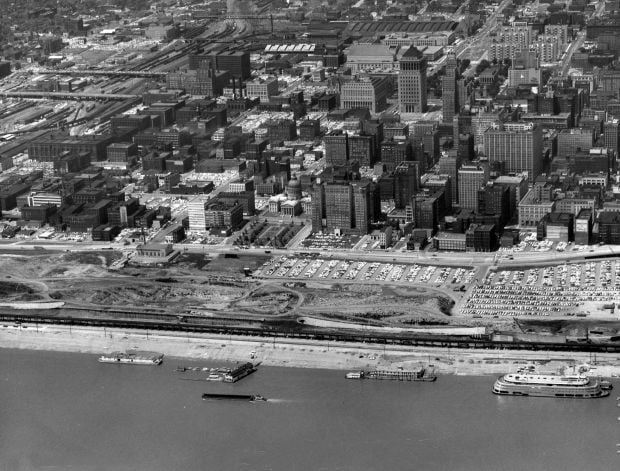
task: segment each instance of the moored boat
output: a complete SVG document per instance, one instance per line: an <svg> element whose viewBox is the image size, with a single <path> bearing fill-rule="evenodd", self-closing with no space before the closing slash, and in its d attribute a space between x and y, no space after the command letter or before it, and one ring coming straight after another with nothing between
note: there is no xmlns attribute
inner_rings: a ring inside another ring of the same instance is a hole
<svg viewBox="0 0 620 471"><path fill-rule="evenodd" d="M348 379L373 379L386 380L409 381L420 381L431 382L437 379L433 369L424 368L420 368L412 371L396 370L381 370L361 371L363 370L349 372L344 376Z"/></svg>
<svg viewBox="0 0 620 471"><path fill-rule="evenodd" d="M110 354L101 355L98 359L99 362L106 363L129 364L146 365L160 365L163 361L164 354L159 353L133 350L131 350L124 352L113 352Z"/></svg>
<svg viewBox="0 0 620 471"><path fill-rule="evenodd" d="M493 388L493 393L500 395L529 396L544 397L569 398L595 398L604 397L609 395L609 390L604 388L598 378L580 375L574 376L563 376L551 374L527 374L511 373L499 377L495 382Z"/></svg>
<svg viewBox="0 0 620 471"><path fill-rule="evenodd" d="M353 372L349 372L344 376L348 379L363 379L364 377L364 371L351 371Z"/></svg>

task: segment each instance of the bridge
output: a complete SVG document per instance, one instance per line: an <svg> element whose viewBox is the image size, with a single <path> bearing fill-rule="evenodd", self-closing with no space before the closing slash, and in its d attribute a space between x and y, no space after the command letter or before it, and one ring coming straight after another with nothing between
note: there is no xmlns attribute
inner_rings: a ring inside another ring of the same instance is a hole
<svg viewBox="0 0 620 471"><path fill-rule="evenodd" d="M152 71L140 70L142 71L122 70L90 70L88 69L58 70L47 69L37 72L43 74L61 75L82 76L88 75L95 76L107 76L126 77L149 78L157 78L166 77L168 73L166 72Z"/></svg>
<svg viewBox="0 0 620 471"><path fill-rule="evenodd" d="M91 101L97 100L108 101L114 101L137 100L142 98L138 95L120 94L104 94L82 93L56 92L24 91L20 91L18 92L0 92L0 97L7 98L42 99L62 100Z"/></svg>

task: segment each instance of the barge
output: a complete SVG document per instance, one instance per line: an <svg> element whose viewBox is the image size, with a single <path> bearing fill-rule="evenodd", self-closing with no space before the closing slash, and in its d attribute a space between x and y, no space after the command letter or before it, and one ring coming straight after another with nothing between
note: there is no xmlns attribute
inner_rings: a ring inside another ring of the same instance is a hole
<svg viewBox="0 0 620 471"><path fill-rule="evenodd" d="M153 352L131 350L124 352L113 352L109 354L103 354L97 360L102 363L132 364L141 365L160 365L163 361L164 354Z"/></svg>
<svg viewBox="0 0 620 471"><path fill-rule="evenodd" d="M254 364L249 362L230 368L223 367L219 368L182 367L178 365L175 371L179 372L196 371L209 373L206 378L201 379L205 381L234 383L255 372L260 364L260 361Z"/></svg>
<svg viewBox="0 0 620 471"><path fill-rule="evenodd" d="M413 371L393 370L353 371L346 374L346 379L371 379L386 380L409 381L419 381L432 382L437 379L433 369L422 368Z"/></svg>
<svg viewBox="0 0 620 471"><path fill-rule="evenodd" d="M203 400L222 400L245 401L253 402L260 401L267 401L267 398L260 395L244 394L237 394L215 393L205 393L201 396Z"/></svg>

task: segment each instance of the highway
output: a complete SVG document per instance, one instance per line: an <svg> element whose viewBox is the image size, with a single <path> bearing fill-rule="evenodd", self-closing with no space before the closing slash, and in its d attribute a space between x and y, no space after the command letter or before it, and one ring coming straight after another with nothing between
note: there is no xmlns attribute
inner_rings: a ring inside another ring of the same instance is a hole
<svg viewBox="0 0 620 471"><path fill-rule="evenodd" d="M301 254L315 254L324 258L342 259L356 261L392 263L413 263L442 266L498 266L506 269L527 266L538 266L580 261L597 257L620 257L620 246L593 246L583 251L573 251L559 252L555 251L514 253L512 260L500 252L488 253L467 252L371 251L358 251L338 249L326 250L301 247L293 249L255 248L242 249L228 245L174 244L174 249L184 253L196 253L214 256L229 253L244 255L294 256ZM17 241L13 242L5 241L0 242L0 254L4 251L12 252L19 251L44 253L44 250L57 251L107 251L111 249L125 252L134 250L135 244L127 246L117 243L97 242L72 243L64 241L52 241L42 240Z"/></svg>

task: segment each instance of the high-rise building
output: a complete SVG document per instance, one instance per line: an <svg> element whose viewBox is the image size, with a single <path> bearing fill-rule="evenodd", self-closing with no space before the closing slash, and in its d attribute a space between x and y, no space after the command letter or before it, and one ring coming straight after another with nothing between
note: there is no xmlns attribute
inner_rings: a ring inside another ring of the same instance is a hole
<svg viewBox="0 0 620 471"><path fill-rule="evenodd" d="M471 116L471 122L472 132L474 136L474 142L475 146L483 144L483 137L485 132L490 128L500 128L501 124L509 120L510 120L510 113L506 110L485 111L481 110L475 115Z"/></svg>
<svg viewBox="0 0 620 471"><path fill-rule="evenodd" d="M515 176L500 176L494 180L494 185L500 185L508 189L509 193L509 197L508 214L511 216L515 214L518 208L518 205L521 200L526 194L528 190L528 186L527 179L522 175L517 175Z"/></svg>
<svg viewBox="0 0 620 471"><path fill-rule="evenodd" d="M604 128L604 132L603 137L604 147L612 150L617 154L619 151L619 140L620 134L619 119L612 119L605 122L603 126Z"/></svg>
<svg viewBox="0 0 620 471"><path fill-rule="evenodd" d="M452 189L451 178L449 175L441 174L426 174L422 180L421 183L422 188L429 189L432 193L443 192L444 200L445 213L450 214L452 211L452 194L451 196Z"/></svg>
<svg viewBox="0 0 620 471"><path fill-rule="evenodd" d="M461 208L476 210L478 205L478 190L486 184L489 178L489 170L487 165L479 164L472 165L463 165L458 171L458 182L459 204Z"/></svg>
<svg viewBox="0 0 620 471"><path fill-rule="evenodd" d="M334 181L336 182L319 183L315 184L312 191L312 222L313 232L325 231L330 233L337 232L349 234L367 234L372 220L378 217L380 210L380 203L377 197L376 189L373 183L366 181L359 181L352 183L348 181Z"/></svg>
<svg viewBox="0 0 620 471"><path fill-rule="evenodd" d="M484 134L484 151L490 163L497 162L503 162L505 173L518 173L527 172L529 181L533 182L537 176L541 174L543 166L542 145L542 129L534 125L506 130L498 129L489 129Z"/></svg>
<svg viewBox="0 0 620 471"><path fill-rule="evenodd" d="M204 196L198 196L189 202L188 205L189 230L192 232L204 232L206 229L206 220L205 215L206 203L208 198Z"/></svg>
<svg viewBox="0 0 620 471"><path fill-rule="evenodd" d="M418 192L420 184L420 177L418 165L418 162L408 161L399 164L394 171L394 197L395 207L400 209L405 208L407 204L409 204L412 197L414 195Z"/></svg>
<svg viewBox="0 0 620 471"><path fill-rule="evenodd" d="M226 70L234 77L243 80L248 79L251 75L250 56L248 52L244 51L224 51L214 54L215 65L218 70Z"/></svg>
<svg viewBox="0 0 620 471"><path fill-rule="evenodd" d="M326 224L325 218L326 210L326 206L324 185L318 182L312 187L311 195L312 207L312 231L315 233L322 232Z"/></svg>
<svg viewBox="0 0 620 471"><path fill-rule="evenodd" d="M478 199L477 214L484 216L498 216L498 219L502 226L505 222L509 220L511 216L510 211L510 189L506 186L500 185L490 182L478 190Z"/></svg>
<svg viewBox="0 0 620 471"><path fill-rule="evenodd" d="M366 108L372 113L377 113L383 111L387 105L386 101L391 90L388 76L382 77L367 77L357 78L342 85L341 90L341 107L345 109Z"/></svg>
<svg viewBox="0 0 620 471"><path fill-rule="evenodd" d="M559 41L559 45L562 46L568 43L568 26L565 24L546 24L544 28L545 35L556 36Z"/></svg>
<svg viewBox="0 0 620 471"><path fill-rule="evenodd" d="M338 230L344 233L349 233L355 226L355 215L354 208L353 189L349 182L327 182L324 187L325 195L326 221L326 228L329 233Z"/></svg>
<svg viewBox="0 0 620 471"><path fill-rule="evenodd" d="M451 195L452 203L454 204L458 203L458 171L461 165L461 160L455 151L451 151L442 155L439 160L439 173L443 175L447 175L450 177L451 189Z"/></svg>
<svg viewBox="0 0 620 471"><path fill-rule="evenodd" d="M588 151L593 147L594 147L595 133L592 128L588 127L589 128L578 128L564 129L560 130L557 140L558 144L558 156L563 157L575 155L578 152Z"/></svg>
<svg viewBox="0 0 620 471"><path fill-rule="evenodd" d="M374 215L373 194L372 182L364 181L366 182L357 182L351 185L352 187L354 203L354 226L355 232L361 235L364 235L369 233L370 224L372 221Z"/></svg>
<svg viewBox="0 0 620 471"><path fill-rule="evenodd" d="M443 78L442 89L443 115L443 123L452 124L455 115L459 110L458 106L459 102L457 84L457 66L456 55L451 50L447 55L445 74Z"/></svg>
<svg viewBox="0 0 620 471"><path fill-rule="evenodd" d="M381 145L381 162L385 165L386 171L390 172L395 170L395 169L400 163L413 160L413 153L410 141L408 140L385 140Z"/></svg>
<svg viewBox="0 0 620 471"><path fill-rule="evenodd" d="M375 137L366 135L353 135L348 138L349 150L349 161L357 161L361 166L370 167L375 163Z"/></svg>
<svg viewBox="0 0 620 471"><path fill-rule="evenodd" d="M398 74L399 109L401 114L414 113L420 113L426 111L427 105L427 79L426 75L427 65L427 61L423 54L416 48L412 46L403 54L400 60L400 70Z"/></svg>
<svg viewBox="0 0 620 471"><path fill-rule="evenodd" d="M324 136L325 152L325 157L327 165L345 165L349 160L348 141L348 137L347 133L341 130L335 130Z"/></svg>

